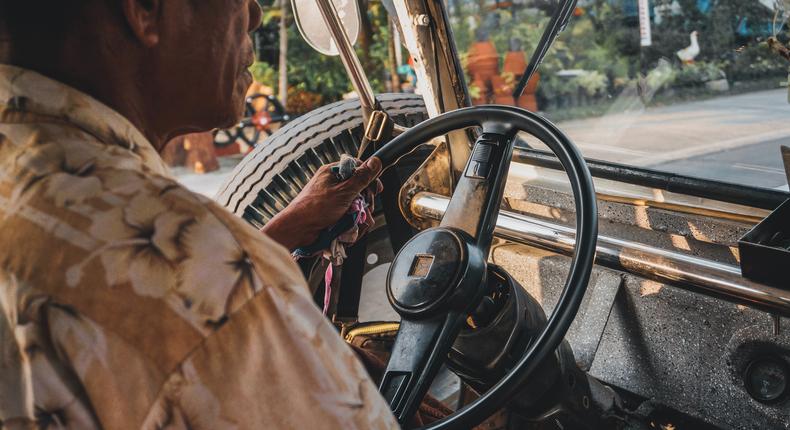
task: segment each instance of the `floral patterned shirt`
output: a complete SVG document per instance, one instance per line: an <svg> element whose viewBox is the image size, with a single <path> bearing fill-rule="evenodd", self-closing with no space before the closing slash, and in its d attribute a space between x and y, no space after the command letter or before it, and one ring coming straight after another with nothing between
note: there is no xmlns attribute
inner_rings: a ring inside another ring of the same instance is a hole
<svg viewBox="0 0 790 430"><path fill-rule="evenodd" d="M159 155L142 134L118 113L80 92L28 70L0 64L0 428L135 429L392 428L398 425L361 364L312 302L304 281L285 249L211 201L186 190L171 177Z"/></svg>

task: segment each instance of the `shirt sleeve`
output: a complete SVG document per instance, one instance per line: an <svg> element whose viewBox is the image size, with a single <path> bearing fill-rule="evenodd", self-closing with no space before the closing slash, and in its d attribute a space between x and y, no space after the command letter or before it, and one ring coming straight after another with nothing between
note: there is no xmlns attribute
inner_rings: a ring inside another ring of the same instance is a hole
<svg viewBox="0 0 790 430"><path fill-rule="evenodd" d="M302 276L284 249L234 217L228 220L223 213L214 212L223 221L244 250L255 272L248 279L249 284L235 287L257 292L230 312L227 317L178 367L169 377L147 419L144 428L243 429L274 428L295 428L381 429L398 427L393 415L356 356L313 303Z"/></svg>

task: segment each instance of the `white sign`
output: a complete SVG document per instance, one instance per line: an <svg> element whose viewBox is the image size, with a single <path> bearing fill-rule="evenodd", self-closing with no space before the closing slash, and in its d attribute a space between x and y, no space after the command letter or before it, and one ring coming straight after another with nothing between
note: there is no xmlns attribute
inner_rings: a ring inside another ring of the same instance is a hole
<svg viewBox="0 0 790 430"><path fill-rule="evenodd" d="M651 25L650 20L649 7L648 0L638 0L639 23L640 33L640 45L644 47L653 45L652 44Z"/></svg>

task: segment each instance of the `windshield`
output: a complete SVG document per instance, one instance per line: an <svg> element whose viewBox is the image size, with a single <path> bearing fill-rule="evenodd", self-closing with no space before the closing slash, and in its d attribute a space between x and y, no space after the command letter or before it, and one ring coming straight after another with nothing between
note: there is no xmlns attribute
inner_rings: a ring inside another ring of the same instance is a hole
<svg viewBox="0 0 790 430"><path fill-rule="evenodd" d="M520 106L540 112L557 123L581 149L586 157L704 178L761 187L788 188L780 150L781 144L790 145L790 100L786 84L789 69L787 8L781 0L579 0L571 21L555 43L521 97L515 100L511 94L558 2L550 0L450 0L449 8L454 35L463 63L474 104L496 103Z"/></svg>

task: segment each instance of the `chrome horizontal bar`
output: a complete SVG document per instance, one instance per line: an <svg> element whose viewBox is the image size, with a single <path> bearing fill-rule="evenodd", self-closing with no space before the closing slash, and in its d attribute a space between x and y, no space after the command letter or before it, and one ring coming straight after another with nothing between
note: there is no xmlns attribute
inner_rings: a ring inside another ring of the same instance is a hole
<svg viewBox="0 0 790 430"><path fill-rule="evenodd" d="M741 277L740 267L720 263L707 259L599 234L597 247L596 264L699 293L709 295L790 318L790 292L756 283ZM573 254L575 242L575 229L566 226L507 211L500 211L495 232L497 237L567 255ZM441 220L450 198L430 193L420 192L412 200L412 214L423 218Z"/></svg>

